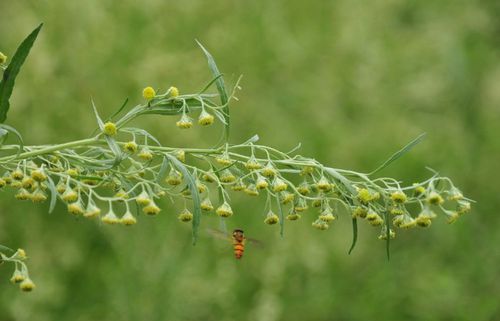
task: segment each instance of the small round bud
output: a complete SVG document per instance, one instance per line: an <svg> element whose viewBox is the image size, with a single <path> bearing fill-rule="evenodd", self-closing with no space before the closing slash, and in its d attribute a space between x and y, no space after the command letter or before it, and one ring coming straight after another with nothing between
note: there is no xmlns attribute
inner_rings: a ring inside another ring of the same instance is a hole
<svg viewBox="0 0 500 321"><path fill-rule="evenodd" d="M230 165L234 163L234 160L230 159L229 155L225 152L223 154L215 158L216 162L224 166L226 166Z"/></svg>
<svg viewBox="0 0 500 321"><path fill-rule="evenodd" d="M272 187L274 192L278 192L285 191L288 187L288 186L281 178L277 177L276 177L273 183L273 185Z"/></svg>
<svg viewBox="0 0 500 321"><path fill-rule="evenodd" d="M134 217L130 211L128 211L121 217L120 222L122 224L128 226L136 224L137 222L136 218Z"/></svg>
<svg viewBox="0 0 500 321"><path fill-rule="evenodd" d="M297 190L300 194L305 196L306 195L310 194L311 191L308 183L306 182L308 181L303 181L297 188Z"/></svg>
<svg viewBox="0 0 500 321"><path fill-rule="evenodd" d="M12 283L19 283L25 280L26 276L20 271L16 269L13 274L10 280Z"/></svg>
<svg viewBox="0 0 500 321"><path fill-rule="evenodd" d="M302 198L298 198L294 205L294 210L297 212L302 212L307 210L308 208L308 206L306 200Z"/></svg>
<svg viewBox="0 0 500 321"><path fill-rule="evenodd" d="M11 177L15 180L21 180L23 179L24 175L23 171L19 170L21 169L17 169L15 170L11 173Z"/></svg>
<svg viewBox="0 0 500 321"><path fill-rule="evenodd" d="M161 211L159 207L152 201L151 201L149 205L146 206L142 209L145 214L153 216L154 215L156 215Z"/></svg>
<svg viewBox="0 0 500 321"><path fill-rule="evenodd" d="M245 164L245 167L249 170L255 170L260 169L262 168L262 164L260 164L257 160L254 155L252 155Z"/></svg>
<svg viewBox="0 0 500 321"><path fill-rule="evenodd" d="M304 166L301 170L300 174L301 176L308 175L312 174L314 171L314 167L308 166Z"/></svg>
<svg viewBox="0 0 500 321"><path fill-rule="evenodd" d="M256 181L255 185L257 189L264 189L268 187L269 185L268 181L262 176L260 175L258 175L258 177Z"/></svg>
<svg viewBox="0 0 500 321"><path fill-rule="evenodd" d="M148 205L151 201L151 199L149 195L146 191L142 191L137 197L136 199L136 203L139 205L144 206Z"/></svg>
<svg viewBox="0 0 500 321"><path fill-rule="evenodd" d="M216 181L217 179L215 175L211 169L209 172L207 172L203 173L202 178L205 181L211 183Z"/></svg>
<svg viewBox="0 0 500 321"><path fill-rule="evenodd" d="M48 178L42 170L33 170L31 173L31 177L36 181L38 182L42 182L46 180Z"/></svg>
<svg viewBox="0 0 500 321"><path fill-rule="evenodd" d="M112 225L112 224L116 224L120 223L120 220L116 215L112 209L113 208L110 208L109 212L101 218L101 221L104 223Z"/></svg>
<svg viewBox="0 0 500 321"><path fill-rule="evenodd" d="M457 212L449 212L447 213L446 213L448 217L448 221L447 219L448 224L451 224L455 222L460 216L461 215Z"/></svg>
<svg viewBox="0 0 500 321"><path fill-rule="evenodd" d="M201 209L208 212L208 211L212 211L214 208L210 199L210 198L207 197L201 202L200 207Z"/></svg>
<svg viewBox="0 0 500 321"><path fill-rule="evenodd" d="M193 215L189 210L185 208L179 215L178 218L181 222L189 222L193 220Z"/></svg>
<svg viewBox="0 0 500 321"><path fill-rule="evenodd" d="M413 194L415 197L419 197L425 194L426 192L426 191L425 187L421 186L416 183L414 185L413 183L414 189Z"/></svg>
<svg viewBox="0 0 500 321"><path fill-rule="evenodd" d="M116 135L117 131L117 128L115 124L111 122L106 122L103 127L103 133L108 136L112 136Z"/></svg>
<svg viewBox="0 0 500 321"><path fill-rule="evenodd" d="M71 168L66 171L66 172L69 176L74 177L78 176L79 174L79 170L76 168Z"/></svg>
<svg viewBox="0 0 500 321"><path fill-rule="evenodd" d="M129 195L124 189L120 189L120 190L116 192L114 196L115 198L119 198L123 200L129 199Z"/></svg>
<svg viewBox="0 0 500 321"><path fill-rule="evenodd" d="M133 154L137 151L138 147L138 146L135 141L129 141L123 145L123 150L128 153Z"/></svg>
<svg viewBox="0 0 500 321"><path fill-rule="evenodd" d="M183 114L180 120L176 122L176 126L181 129L187 129L191 128L193 124L191 118L185 114Z"/></svg>
<svg viewBox="0 0 500 321"><path fill-rule="evenodd" d="M15 198L19 200L26 200L30 199L31 195L26 189L22 188L18 191L19 192L15 194Z"/></svg>
<svg viewBox="0 0 500 321"><path fill-rule="evenodd" d="M323 200L322 198L318 198L314 199L311 203L312 207L313 207L317 208L322 206Z"/></svg>
<svg viewBox="0 0 500 321"><path fill-rule="evenodd" d="M391 196L390 195L392 201L397 204L402 204L406 202L407 201L407 197L405 193L402 191L396 191L392 193Z"/></svg>
<svg viewBox="0 0 500 321"><path fill-rule="evenodd" d="M427 200L428 203L434 205L440 205L445 202L442 196L436 192L433 191L428 195Z"/></svg>
<svg viewBox="0 0 500 321"><path fill-rule="evenodd" d="M233 214L233 212L230 206L227 202L224 202L223 204L216 209L216 213L218 216L226 218L232 216Z"/></svg>
<svg viewBox="0 0 500 321"><path fill-rule="evenodd" d="M373 196L371 192L367 189L366 188L362 188L358 190L357 198L362 204L366 204L373 200Z"/></svg>
<svg viewBox="0 0 500 321"><path fill-rule="evenodd" d="M21 182L21 186L26 189L28 190L32 190L35 186L35 180L31 177L24 177Z"/></svg>
<svg viewBox="0 0 500 321"><path fill-rule="evenodd" d="M65 202L73 202L77 200L78 199L78 195L74 190L69 187L68 187L61 197Z"/></svg>
<svg viewBox="0 0 500 321"><path fill-rule="evenodd" d="M317 229L322 230L326 230L330 227L329 226L325 221L318 219L312 223L312 226Z"/></svg>
<svg viewBox="0 0 500 321"><path fill-rule="evenodd" d="M168 91L170 95L170 97L175 98L179 96L179 89L177 87L173 86L171 86Z"/></svg>
<svg viewBox="0 0 500 321"><path fill-rule="evenodd" d="M291 221L295 221L301 218L301 215L294 211L291 211L286 217L286 219Z"/></svg>
<svg viewBox="0 0 500 321"><path fill-rule="evenodd" d="M318 182L316 182L316 187L320 190L325 191L323 192L328 192L332 190L332 184L325 178L327 177L322 176Z"/></svg>
<svg viewBox="0 0 500 321"><path fill-rule="evenodd" d="M255 185L256 184L249 184L244 190L245 193L250 196L258 196L259 194L259 193Z"/></svg>
<svg viewBox="0 0 500 321"><path fill-rule="evenodd" d="M95 204L91 203L89 203L85 212L83 215L86 218L92 218L97 217L100 215L101 211Z"/></svg>
<svg viewBox="0 0 500 321"><path fill-rule="evenodd" d="M467 213L471 210L471 206L470 202L464 200L460 200L458 201L457 212L461 215Z"/></svg>
<svg viewBox="0 0 500 321"><path fill-rule="evenodd" d="M7 61L8 57L1 52L0 53L0 65L5 63Z"/></svg>
<svg viewBox="0 0 500 321"><path fill-rule="evenodd" d="M377 213L370 209L368 212L367 216L366 214L366 219L369 221L370 225L374 226L378 226L382 225L384 221L383 220L378 213Z"/></svg>
<svg viewBox="0 0 500 321"><path fill-rule="evenodd" d="M47 196L46 195L41 189L37 189L31 196L31 200L36 203L40 203L45 201L47 200Z"/></svg>
<svg viewBox="0 0 500 321"><path fill-rule="evenodd" d="M270 210L267 214L267 215L264 221L265 224L272 225L279 223L279 217L275 213Z"/></svg>
<svg viewBox="0 0 500 321"><path fill-rule="evenodd" d="M2 178L0 178L0 188L2 188L6 186L7 185L6 181Z"/></svg>
<svg viewBox="0 0 500 321"><path fill-rule="evenodd" d="M198 181L197 180L196 184L198 191L200 194L205 192L206 190L207 192L207 186L204 184Z"/></svg>
<svg viewBox="0 0 500 321"><path fill-rule="evenodd" d="M27 257L27 255L24 249L20 248L18 249L17 249L16 253L16 257L22 260L26 259Z"/></svg>
<svg viewBox="0 0 500 321"><path fill-rule="evenodd" d="M231 186L231 189L234 191L241 191L245 190L246 186L242 180L238 180L235 184Z"/></svg>
<svg viewBox="0 0 500 321"><path fill-rule="evenodd" d="M149 161L153 159L153 155L149 149L143 147L137 156L141 159L145 161Z"/></svg>
<svg viewBox="0 0 500 321"><path fill-rule="evenodd" d="M460 190L455 187L453 187L449 192L449 194L448 199L453 201L457 201L463 199L463 195Z"/></svg>
<svg viewBox="0 0 500 321"><path fill-rule="evenodd" d="M67 208L68 212L74 215L83 215L85 211L84 210L80 202L78 201L76 202L74 202L67 205Z"/></svg>
<svg viewBox="0 0 500 321"><path fill-rule="evenodd" d="M186 159L186 155L184 150L180 149L173 151L174 156L180 161L184 163L185 163Z"/></svg>
<svg viewBox="0 0 500 321"><path fill-rule="evenodd" d="M351 214L353 218L366 218L367 214L368 214L368 210L366 208L359 206L358 206L353 209Z"/></svg>
<svg viewBox="0 0 500 321"><path fill-rule="evenodd" d="M396 207L391 207L389 211L390 214L395 216L402 215L406 212L405 211L404 208Z"/></svg>
<svg viewBox="0 0 500 321"><path fill-rule="evenodd" d="M231 183L236 181L236 178L229 169L226 169L222 171L220 175L220 181L224 183Z"/></svg>
<svg viewBox="0 0 500 321"><path fill-rule="evenodd" d="M280 199L282 204L287 204L293 201L295 197L296 196L292 193L285 191L284 191L280 193Z"/></svg>
<svg viewBox="0 0 500 321"><path fill-rule="evenodd" d="M268 164L261 170L261 174L266 177L274 177L277 173L277 171L271 163L272 162L268 162Z"/></svg>
<svg viewBox="0 0 500 321"><path fill-rule="evenodd" d="M202 126L206 126L210 125L214 123L214 116L203 110L200 114L198 120L198 124Z"/></svg>
<svg viewBox="0 0 500 321"><path fill-rule="evenodd" d="M329 223L333 222L336 218L333 214L331 209L327 207L321 213L318 218L323 221L327 223Z"/></svg>
<svg viewBox="0 0 500 321"><path fill-rule="evenodd" d="M156 93L154 89L151 87L149 86L144 88L142 94L145 99L149 101L153 99L156 95Z"/></svg>
<svg viewBox="0 0 500 321"><path fill-rule="evenodd" d="M384 229L383 227L380 234L378 237L379 240L387 240L387 229L384 225ZM390 239L394 239L396 235L396 234L391 228L389 231L389 235Z"/></svg>
<svg viewBox="0 0 500 321"><path fill-rule="evenodd" d="M26 292L30 292L35 289L36 286L34 282L28 277L26 277L20 284L19 286L22 291Z"/></svg>
<svg viewBox="0 0 500 321"><path fill-rule="evenodd" d="M166 179L166 183L173 186L180 185L182 182L182 174L178 171L174 169L171 169L169 174Z"/></svg>
<svg viewBox="0 0 500 321"><path fill-rule="evenodd" d="M432 223L431 219L427 217L423 217L419 216L416 219L416 224L420 227L429 227Z"/></svg>

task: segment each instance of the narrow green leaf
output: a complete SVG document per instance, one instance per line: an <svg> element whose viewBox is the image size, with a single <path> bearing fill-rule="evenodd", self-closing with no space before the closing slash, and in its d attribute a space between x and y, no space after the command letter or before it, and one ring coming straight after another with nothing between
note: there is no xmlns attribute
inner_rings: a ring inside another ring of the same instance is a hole
<svg viewBox="0 0 500 321"><path fill-rule="evenodd" d="M163 180L166 175L167 170L168 168L169 162L167 157L164 157L161 165L160 169L156 178L157 183L159 183Z"/></svg>
<svg viewBox="0 0 500 321"><path fill-rule="evenodd" d="M196 181L194 177L184 165L184 164L175 157L169 154L165 154L174 165L175 167L179 169L187 180L188 185L190 189L193 202L193 219L192 224L193 242L193 246L196 242L198 237L198 231L201 219L201 202L199 193L198 189L196 185Z"/></svg>
<svg viewBox="0 0 500 321"><path fill-rule="evenodd" d="M7 251L10 252L14 252L14 250L5 246L1 245L0 246L0 251L5 251L3 252Z"/></svg>
<svg viewBox="0 0 500 321"><path fill-rule="evenodd" d="M108 144L108 145L115 156L115 159L113 164L112 167L116 166L119 163L123 160L123 153L122 153L120 148L116 142L112 137L105 135L105 139ZM97 109L93 100L91 100L93 110L97 120L99 128L101 129L101 132L104 128L104 124L101 118L98 113Z"/></svg>
<svg viewBox="0 0 500 321"><path fill-rule="evenodd" d="M2 128L0 128L0 146L2 146L5 141L8 137L9 132L6 130Z"/></svg>
<svg viewBox="0 0 500 321"><path fill-rule="evenodd" d="M57 192L55 185L51 177L47 177L48 185L49 189L51 193L51 197L49 207L49 214L52 213L55 207L58 193Z"/></svg>
<svg viewBox="0 0 500 321"><path fill-rule="evenodd" d="M284 235L284 220L285 220L283 211L281 203L279 198L277 195L276 200L278 207L279 220L280 228L280 235L283 239Z"/></svg>
<svg viewBox="0 0 500 321"><path fill-rule="evenodd" d="M226 143L229 137L230 121L229 113L228 96L225 87L224 81L218 68L212 56L199 41L196 41L204 53L208 61L209 68L213 75L215 79L216 77L215 83L220 96L221 104L224 105L223 112L225 120L224 125L225 128L223 138L223 143Z"/></svg>
<svg viewBox="0 0 500 321"><path fill-rule="evenodd" d="M354 249L356 245L357 241L358 231L357 220L356 218L352 218L352 224L353 234L352 243L350 248L348 252L348 254L352 254L351 253Z"/></svg>
<svg viewBox="0 0 500 321"><path fill-rule="evenodd" d="M209 82L204 86L202 90L200 90L199 94L201 94L205 92L210 86L220 78L224 75L220 74L219 75L215 77Z"/></svg>
<svg viewBox="0 0 500 321"><path fill-rule="evenodd" d="M113 115L109 117L109 120L113 119L116 116L125 108L129 100L129 98L126 98L122 105L121 106Z"/></svg>
<svg viewBox="0 0 500 321"><path fill-rule="evenodd" d="M388 166L402 156L408 152L416 145L422 141L426 135L426 133L422 133L417 137L406 145L401 149L395 153L381 165L373 171L368 174L368 175L372 175L382 170Z"/></svg>
<svg viewBox="0 0 500 321"><path fill-rule="evenodd" d="M2 123L6 120L8 111L11 103L9 101L12 94L16 78L30 51L34 43L43 24L40 24L37 28L32 31L19 46L16 51L3 75L3 77L0 83L0 123Z"/></svg>
<svg viewBox="0 0 500 321"><path fill-rule="evenodd" d="M9 132L13 133L18 139L19 141L19 146L17 155L18 155L23 151L24 147L24 142L22 137L20 133L14 128L8 125L4 124L0 124L0 128L1 128L8 131Z"/></svg>

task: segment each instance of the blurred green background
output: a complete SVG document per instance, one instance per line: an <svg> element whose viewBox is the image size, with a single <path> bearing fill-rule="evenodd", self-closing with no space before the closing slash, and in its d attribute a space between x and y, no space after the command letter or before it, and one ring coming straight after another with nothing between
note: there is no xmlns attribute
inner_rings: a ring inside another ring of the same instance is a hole
<svg viewBox="0 0 500 321"><path fill-rule="evenodd" d="M17 82L7 123L21 131L27 144L58 143L88 136L95 126L89 103L92 96L103 114L110 114L128 96L133 103L140 101L142 88L147 85L164 88L175 84L183 93L200 89L210 78L205 59L193 39L199 39L213 54L230 85L243 73L240 101L232 105L232 142L241 142L258 133L263 143L287 150L302 142L301 154L311 156L331 166L369 171L419 133L428 132L427 140L383 173L411 183L429 176L427 165L454 179L463 192L478 202L471 213L449 227L442 217L430 229L401 232L392 247L392 260L387 262L383 242L377 240L378 231L362 225L357 249L347 256L351 235L350 218L345 214L328 232L311 229L312 213L285 227L285 239L280 238L277 227L264 226L259 206L244 197L235 197L234 207L237 212L228 227L244 226L248 235L265 241L266 247L260 250L249 246L243 261L234 261L230 247L203 234L197 246L191 246L189 227L176 221L177 208L165 203L163 212L156 219L139 218L139 224L131 228L103 226L92 221L74 220L59 204L55 213L47 215L47 207L14 201L10 190L0 194L0 244L27 249L32 276L39 288L27 295L8 283L12 267L0 266L0 320L7 320L437 320L499 320L500 266L499 165L500 157L500 2L483 0L403 1L385 0L293 1L289 0L215 1L190 0L96 1L33 0L0 2L0 50L10 56L23 38L42 20L46 24ZM217 139L220 128L179 131L174 125L176 118L149 117L139 122L168 146L209 146ZM205 219L202 226L217 226L215 219Z"/></svg>

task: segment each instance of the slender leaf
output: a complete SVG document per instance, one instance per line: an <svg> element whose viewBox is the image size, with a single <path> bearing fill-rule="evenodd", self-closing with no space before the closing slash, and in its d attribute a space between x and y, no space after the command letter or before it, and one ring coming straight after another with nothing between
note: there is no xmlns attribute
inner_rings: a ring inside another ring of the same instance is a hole
<svg viewBox="0 0 500 321"><path fill-rule="evenodd" d="M51 214L55 207L58 193L57 192L55 185L51 177L47 177L48 186L51 193L51 197L49 207L49 214L50 212Z"/></svg>
<svg viewBox="0 0 500 321"><path fill-rule="evenodd" d="M223 111L225 122L224 121L225 127L223 138L224 138L223 143L226 143L229 137L229 132L230 122L229 111L228 96L225 87L224 81L218 68L212 56L199 41L196 41L200 47L203 51L208 61L209 68L216 79L215 83L220 96L221 104L224 105Z"/></svg>
<svg viewBox="0 0 500 321"><path fill-rule="evenodd" d="M129 100L129 98L126 98L122 105L121 106L113 115L109 117L109 120L113 119L116 116L125 108Z"/></svg>
<svg viewBox="0 0 500 321"><path fill-rule="evenodd" d="M14 250L5 246L1 245L0 246L0 251L5 251L14 252Z"/></svg>
<svg viewBox="0 0 500 321"><path fill-rule="evenodd" d="M198 189L196 185L196 181L194 177L184 165L184 164L175 157L166 153L165 155L175 166L175 167L179 169L187 180L187 183L191 192L191 196L193 201L193 219L192 224L193 242L193 246L196 242L198 237L198 231L201 219L201 202L199 193Z"/></svg>
<svg viewBox="0 0 500 321"><path fill-rule="evenodd" d="M120 148L116 142L112 137L105 135L105 139L108 144L108 145L115 156L115 159L113 164L111 167L115 166L123 160L123 153L122 153ZM98 113L97 109L93 100L91 100L93 109L94 112L98 123L98 125L101 130L101 132L104 128L104 124Z"/></svg>
<svg viewBox="0 0 500 321"><path fill-rule="evenodd" d="M0 123L2 123L6 120L8 111L11 103L9 101L12 94L16 78L30 51L34 43L43 24L41 24L29 34L17 49L7 68L3 74L3 78L0 82Z"/></svg>
<svg viewBox="0 0 500 321"><path fill-rule="evenodd" d="M276 202L277 200L279 218L280 230L280 235L283 239L284 235L284 220L285 220L283 211L281 203L279 197L276 197Z"/></svg>
<svg viewBox="0 0 500 321"><path fill-rule="evenodd" d="M0 128L0 146L2 146L5 141L8 137L9 132L6 130L2 128Z"/></svg>
<svg viewBox="0 0 500 321"><path fill-rule="evenodd" d="M4 124L0 124L0 128L7 131L12 133L18 138L19 142L19 146L17 155L18 155L23 151L24 147L24 142L22 137L20 133L14 128L8 125Z"/></svg>
<svg viewBox="0 0 500 321"><path fill-rule="evenodd" d="M408 152L416 145L422 141L426 135L426 133L422 133L417 137L406 145L401 149L395 153L393 155L377 168L373 171L368 174L368 175L372 175L382 170L388 166L402 156Z"/></svg>
<svg viewBox="0 0 500 321"><path fill-rule="evenodd" d="M357 220L356 218L352 218L352 222L353 234L352 243L350 248L348 252L348 254L352 254L351 253L354 249L356 245L357 241L358 231Z"/></svg>

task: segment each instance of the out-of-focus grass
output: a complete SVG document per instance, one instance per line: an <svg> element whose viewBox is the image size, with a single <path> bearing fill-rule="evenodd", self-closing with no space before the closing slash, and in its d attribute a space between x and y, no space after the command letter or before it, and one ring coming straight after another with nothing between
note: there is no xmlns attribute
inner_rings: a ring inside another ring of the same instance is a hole
<svg viewBox="0 0 500 321"><path fill-rule="evenodd" d="M195 247L191 246L189 228L175 220L177 206L168 204L158 219L139 218L141 223L131 229L105 226L71 218L62 207L49 216L44 206L14 202L10 191L1 193L0 243L27 248L37 290L27 296L6 283L12 271L0 266L0 306L4 320L334 320L492 320L500 318L498 272L500 257L495 247L499 242L500 175L498 169L500 146L498 124L500 120L499 7L496 1L283 1L185 1L173 3L158 0L132 1L58 1L11 1L0 5L0 50L11 56L19 41L42 20L46 25L18 81L8 122L22 133L28 144L62 142L87 136L95 127L89 104L91 95L105 115L112 112L127 97L136 102L144 85L166 88L174 84L184 92L197 90L210 78L203 55L193 40L201 40L216 58L229 83L244 75L240 102L232 106L232 142L240 142L258 132L263 142L286 150L302 142L301 152L333 166L368 171L420 132L428 132L427 140L383 173L411 182L427 175L426 164L453 178L466 194L478 201L471 214L450 227L441 219L429 230L401 232L393 243L393 257L389 264L384 255L384 244L376 239L377 231L361 225L359 245L351 256L346 255L350 240L350 224L346 214L326 233L311 229L312 212L295 224L287 224L285 238L280 240L277 229L262 224L263 214L245 198L236 198L236 214L229 227L244 226L248 234L266 241L262 251L250 246L242 262L234 262L228 245L203 236ZM173 126L175 119L153 117L140 122L170 146L208 146L218 137L217 129L180 131ZM215 220L205 219L204 226L217 224Z"/></svg>

